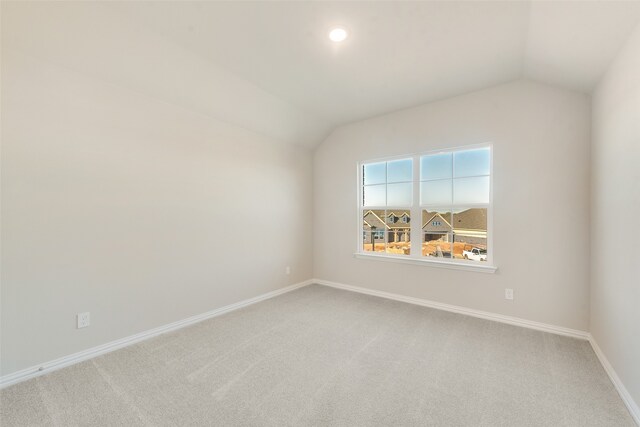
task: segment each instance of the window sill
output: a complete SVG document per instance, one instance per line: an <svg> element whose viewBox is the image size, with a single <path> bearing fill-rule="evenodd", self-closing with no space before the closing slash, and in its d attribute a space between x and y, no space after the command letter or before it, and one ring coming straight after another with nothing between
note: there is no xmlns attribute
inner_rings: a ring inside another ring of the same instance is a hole
<svg viewBox="0 0 640 427"><path fill-rule="evenodd" d="M489 265L477 264L469 262L459 261L447 261L415 258L407 256L401 256L361 253L354 253L354 257L360 259L383 261L418 265L448 269L478 272L492 274L497 270L497 267Z"/></svg>

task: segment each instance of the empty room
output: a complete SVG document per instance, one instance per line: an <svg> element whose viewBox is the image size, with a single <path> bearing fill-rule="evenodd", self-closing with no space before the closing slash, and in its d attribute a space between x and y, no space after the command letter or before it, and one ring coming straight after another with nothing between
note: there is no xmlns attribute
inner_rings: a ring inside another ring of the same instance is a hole
<svg viewBox="0 0 640 427"><path fill-rule="evenodd" d="M0 257L0 426L469 426L640 427L640 158L640 0L549 1L1 1L0 77Z"/></svg>

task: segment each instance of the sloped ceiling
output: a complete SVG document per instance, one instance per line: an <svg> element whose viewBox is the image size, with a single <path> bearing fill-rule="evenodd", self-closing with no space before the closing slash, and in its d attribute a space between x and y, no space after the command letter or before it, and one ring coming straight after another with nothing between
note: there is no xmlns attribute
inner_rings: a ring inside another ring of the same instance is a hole
<svg viewBox="0 0 640 427"><path fill-rule="evenodd" d="M2 49L17 50L281 140L314 147L336 126L346 123L526 77L584 92L590 92L640 19L640 1L530 1L324 2L210 2L162 1L154 2L2 2ZM326 35L333 25L346 26L352 35L342 44L331 44Z"/></svg>

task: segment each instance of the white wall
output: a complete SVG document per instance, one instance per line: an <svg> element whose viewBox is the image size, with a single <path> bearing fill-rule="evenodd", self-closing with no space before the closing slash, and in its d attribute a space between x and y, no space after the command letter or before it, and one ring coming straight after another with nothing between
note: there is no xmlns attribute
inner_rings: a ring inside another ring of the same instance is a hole
<svg viewBox="0 0 640 427"><path fill-rule="evenodd" d="M283 287L311 277L311 153L207 117L3 48L2 57L2 205L1 374L7 374L30 366ZM92 326L81 330L75 329L75 313L91 311ZM287 264L293 269L290 277L284 274Z"/></svg>
<svg viewBox="0 0 640 427"><path fill-rule="evenodd" d="M638 259L640 232L638 225L640 218L640 26L638 26L627 43L597 87L593 99L592 185L591 321L591 333L636 403L640 406L640 263Z"/></svg>
<svg viewBox="0 0 640 427"><path fill-rule="evenodd" d="M588 327L589 305L589 170L590 100L588 96L527 81L520 81L340 127L316 149L314 156L314 277L322 279L508 315L585 331ZM494 256L498 271L494 275L353 258L357 237L357 203L356 162L364 160L485 142L494 143ZM504 288L514 288L515 301L504 300Z"/></svg>

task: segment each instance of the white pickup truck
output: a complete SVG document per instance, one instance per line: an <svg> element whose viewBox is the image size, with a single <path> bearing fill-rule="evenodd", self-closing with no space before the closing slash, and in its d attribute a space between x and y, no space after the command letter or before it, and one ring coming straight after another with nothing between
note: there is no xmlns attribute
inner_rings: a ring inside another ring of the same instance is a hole
<svg viewBox="0 0 640 427"><path fill-rule="evenodd" d="M463 250L463 258L465 259L477 261L486 261L487 259L487 253L486 249L476 248L478 247L474 247L470 250Z"/></svg>

